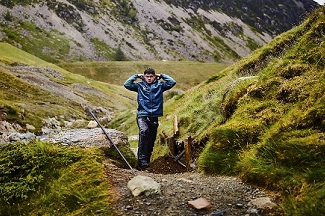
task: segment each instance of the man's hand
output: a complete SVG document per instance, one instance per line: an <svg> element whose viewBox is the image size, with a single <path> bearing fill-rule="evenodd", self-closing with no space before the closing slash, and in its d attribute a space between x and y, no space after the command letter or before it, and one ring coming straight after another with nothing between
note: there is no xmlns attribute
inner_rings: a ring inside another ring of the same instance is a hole
<svg viewBox="0 0 325 216"><path fill-rule="evenodd" d="M138 74L137 78L142 78L144 75L145 74Z"/></svg>
<svg viewBox="0 0 325 216"><path fill-rule="evenodd" d="M159 80L160 79L162 78L161 75L161 74L156 74L156 76Z"/></svg>

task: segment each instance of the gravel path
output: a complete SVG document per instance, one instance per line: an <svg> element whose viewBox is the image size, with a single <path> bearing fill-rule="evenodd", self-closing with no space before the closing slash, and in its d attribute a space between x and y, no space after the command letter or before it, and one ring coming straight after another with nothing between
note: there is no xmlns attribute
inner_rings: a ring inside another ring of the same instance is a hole
<svg viewBox="0 0 325 216"><path fill-rule="evenodd" d="M272 199L272 195L261 189L249 185L234 177L209 176L194 172L188 172L169 174L165 174L153 173L153 170L140 171L134 170L121 169L110 163L106 164L108 178L110 179L113 191L115 195L113 207L118 213L118 215L209 215L270 215L273 213L267 213L253 207L249 207L248 204L252 199L268 196ZM137 175L149 176L161 185L161 195L154 195L134 197L131 192L127 187L127 182ZM212 207L209 209L196 210L189 205L188 201L194 200L201 197L204 198L212 203Z"/></svg>

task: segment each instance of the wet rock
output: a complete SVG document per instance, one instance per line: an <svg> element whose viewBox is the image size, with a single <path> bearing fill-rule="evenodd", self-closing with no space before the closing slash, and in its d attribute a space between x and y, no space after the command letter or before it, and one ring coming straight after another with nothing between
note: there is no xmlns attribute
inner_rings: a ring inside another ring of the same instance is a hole
<svg viewBox="0 0 325 216"><path fill-rule="evenodd" d="M31 140L36 138L36 135L32 133L28 132L29 133L24 133L12 132L14 133L9 133L6 139L7 140L11 142L16 142L20 141L23 142L27 142Z"/></svg>
<svg viewBox="0 0 325 216"><path fill-rule="evenodd" d="M18 131L22 131L22 127L18 124L12 123L10 123L6 121L0 121L0 129L1 133L0 138L0 145L3 145L9 142L27 142L31 140L36 138L36 135L32 133L28 132L29 133L21 133Z"/></svg>
<svg viewBox="0 0 325 216"><path fill-rule="evenodd" d="M132 210L133 208L133 207L129 205L124 208L127 210Z"/></svg>
<svg viewBox="0 0 325 216"><path fill-rule="evenodd" d="M109 123L111 121L111 117L113 112L111 109L107 109L102 107L96 107L91 109L93 113L98 119L101 123ZM103 96L104 98L107 96Z"/></svg>
<svg viewBox="0 0 325 216"><path fill-rule="evenodd" d="M15 67L14 70L15 72L20 73L36 73L43 74L43 73L51 76L58 79L62 80L64 79L63 75L59 72L51 68L47 67L29 66L18 63L14 64L11 64L11 66Z"/></svg>

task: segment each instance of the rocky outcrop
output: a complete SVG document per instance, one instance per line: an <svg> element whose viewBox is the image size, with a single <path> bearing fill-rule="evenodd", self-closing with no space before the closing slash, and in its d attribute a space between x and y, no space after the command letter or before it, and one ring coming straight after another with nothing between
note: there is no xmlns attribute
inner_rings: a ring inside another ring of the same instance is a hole
<svg viewBox="0 0 325 216"><path fill-rule="evenodd" d="M313 1L300 1L284 0L279 3L272 0L251 0L247 1L237 0L217 0L203 1L181 0L164 0L168 3L180 7L190 8L196 12L201 9L208 10L216 10L221 11L231 17L238 17L245 23L253 27L260 32L266 32L271 35L274 36L290 29L292 26L297 25L304 19L304 15L315 9L318 5ZM231 29L235 30L237 26L233 26ZM280 22L278 21L285 19L285 22ZM227 30L227 26L223 27Z"/></svg>
<svg viewBox="0 0 325 216"><path fill-rule="evenodd" d="M61 132L42 137L40 137L40 140L69 146L90 147L97 147L103 149L109 149L113 146L107 139L103 131L99 128L95 128L91 129L76 129L62 130ZM105 129L107 133L112 140L115 145L123 146L129 144L127 136L121 132L114 129Z"/></svg>
<svg viewBox="0 0 325 216"><path fill-rule="evenodd" d="M65 127L61 128L60 122L53 118L49 118L44 121L45 125L42 129L42 134L38 136L31 132L19 132L23 129L19 124L14 124L4 121L0 121L0 145L3 145L7 143L22 142L28 142L34 139L46 142L55 143L67 146L76 146L84 148L96 147L101 149L105 151L109 151L113 145L107 138L103 132L101 128L78 128L70 129ZM128 137L123 133L114 129L105 129L105 130L109 137L116 146L129 146Z"/></svg>

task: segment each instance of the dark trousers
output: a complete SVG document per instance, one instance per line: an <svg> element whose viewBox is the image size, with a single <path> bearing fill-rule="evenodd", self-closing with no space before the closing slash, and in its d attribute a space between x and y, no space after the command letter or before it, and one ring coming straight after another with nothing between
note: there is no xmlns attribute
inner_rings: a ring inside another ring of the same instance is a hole
<svg viewBox="0 0 325 216"><path fill-rule="evenodd" d="M139 134L138 153L138 162L140 167L144 167L149 165L151 156L156 138L158 126L158 117L137 117L137 122L139 130Z"/></svg>

